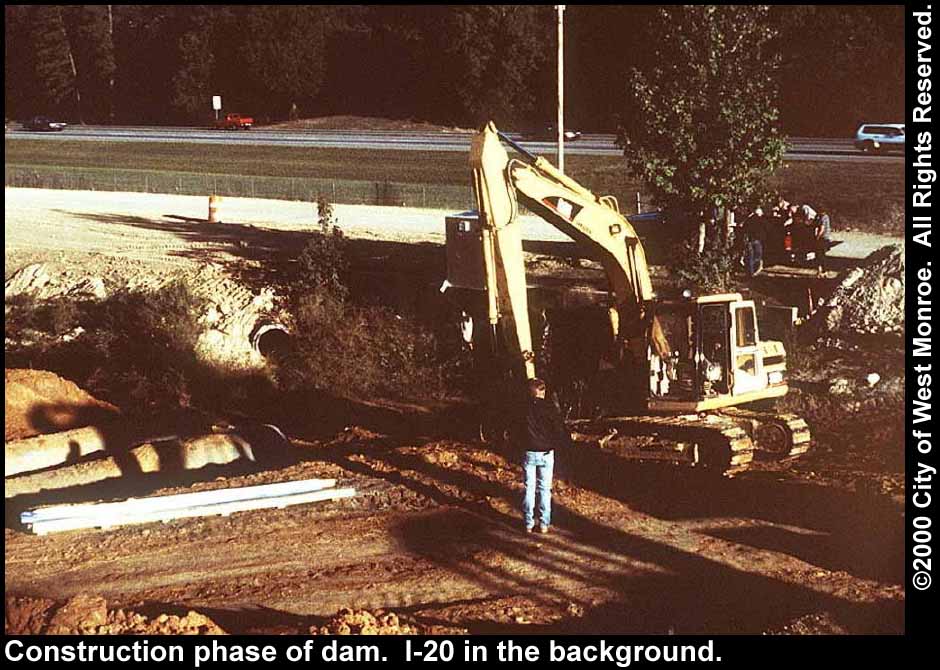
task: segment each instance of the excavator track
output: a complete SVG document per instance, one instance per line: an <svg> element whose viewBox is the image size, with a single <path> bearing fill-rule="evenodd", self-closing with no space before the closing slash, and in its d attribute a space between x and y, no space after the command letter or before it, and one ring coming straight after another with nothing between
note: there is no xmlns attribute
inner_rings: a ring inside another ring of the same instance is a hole
<svg viewBox="0 0 940 670"><path fill-rule="evenodd" d="M812 438L810 430L805 420L793 413L779 413L739 407L730 407L720 410L719 414L737 421L748 434L754 443L757 457L763 460L780 461L795 458L809 451L812 445Z"/></svg>
<svg viewBox="0 0 940 670"><path fill-rule="evenodd" d="M749 434L735 419L717 414L700 415L643 415L571 421L576 440L596 442L603 449L613 451L621 458L644 461L664 461L695 466L704 466L728 476L736 475L746 470L754 457L754 444Z"/></svg>

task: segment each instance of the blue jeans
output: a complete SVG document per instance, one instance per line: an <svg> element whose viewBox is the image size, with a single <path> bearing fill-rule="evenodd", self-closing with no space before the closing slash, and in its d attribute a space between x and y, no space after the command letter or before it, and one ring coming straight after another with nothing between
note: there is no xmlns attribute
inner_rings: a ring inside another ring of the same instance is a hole
<svg viewBox="0 0 940 670"><path fill-rule="evenodd" d="M536 492L538 492L540 525L549 526L551 519L551 494L554 460L554 452L526 451L524 460L525 490L523 508L525 527L532 528L535 524L535 512Z"/></svg>

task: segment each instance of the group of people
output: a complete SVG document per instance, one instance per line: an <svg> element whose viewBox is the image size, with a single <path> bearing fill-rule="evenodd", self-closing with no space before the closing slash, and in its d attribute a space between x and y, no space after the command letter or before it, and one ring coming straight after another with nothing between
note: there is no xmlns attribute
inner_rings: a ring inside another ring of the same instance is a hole
<svg viewBox="0 0 940 670"><path fill-rule="evenodd" d="M767 214L762 206L757 207L744 219L738 236L745 269L750 277L757 274L763 269L763 260L769 245L774 245L779 252L787 253L803 250L814 252L818 276L822 276L825 270L825 256L831 244L831 217L826 211L818 211L808 204L793 204L783 198Z"/></svg>

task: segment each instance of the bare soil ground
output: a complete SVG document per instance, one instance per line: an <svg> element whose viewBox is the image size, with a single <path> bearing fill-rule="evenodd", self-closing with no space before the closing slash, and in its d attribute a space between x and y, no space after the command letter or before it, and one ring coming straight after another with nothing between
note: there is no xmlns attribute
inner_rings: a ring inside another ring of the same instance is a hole
<svg viewBox="0 0 940 670"><path fill-rule="evenodd" d="M409 407L368 399L295 398L238 408L282 427L294 442L288 462L210 469L183 476L145 475L106 489L100 485L6 501L5 550L6 617L48 632L52 614L75 596L104 598L93 603L95 626L71 625L88 633L113 624L116 610L142 626L154 621L192 628L217 626L228 633L331 632L374 624L361 614L338 610L361 607L375 613L378 626L400 622L421 632L704 633L903 633L903 479L901 397L893 392L835 396L829 386L835 377L856 380L874 367L887 383L902 374L898 357L882 353L838 355L813 350L812 373L797 379L794 406L805 411L818 440L817 451L794 465L758 467L734 479L715 478L691 469L628 463L599 448L558 456L553 532L535 536L520 532L521 469L510 459L476 440L461 406ZM207 261L219 262L238 277L265 272L279 255L296 253L296 234L315 220L298 210L297 224L265 222L263 202L246 203L255 214L227 227L205 228L202 199L95 193L99 204L114 196L126 213L90 212L57 203L73 195L6 191L6 274L32 262L48 262L119 285L177 271L194 274ZM22 508L66 500L94 500L293 480L330 476L359 490L356 499L215 517L35 536L16 523ZM420 262L413 274L426 281L443 267L442 250L419 235L385 241L367 216L351 222L351 209L339 209L340 225L362 226L359 265L397 274ZM375 211L373 222L410 216L407 211Z"/></svg>
<svg viewBox="0 0 940 670"><path fill-rule="evenodd" d="M114 418L118 411L114 406L94 398L73 383L47 371L9 370L5 371L5 441L21 439L41 434L66 430L72 428L97 424ZM40 406L43 410L41 418L35 411Z"/></svg>

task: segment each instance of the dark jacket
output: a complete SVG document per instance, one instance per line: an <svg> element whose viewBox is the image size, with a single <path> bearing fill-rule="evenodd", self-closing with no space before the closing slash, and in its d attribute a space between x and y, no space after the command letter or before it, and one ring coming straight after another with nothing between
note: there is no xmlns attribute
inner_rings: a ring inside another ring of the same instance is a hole
<svg viewBox="0 0 940 670"><path fill-rule="evenodd" d="M564 449L571 445L571 437L559 411L550 400L530 397L525 404L520 413L519 421L514 442L518 452L522 455L527 451L551 451L557 449Z"/></svg>

